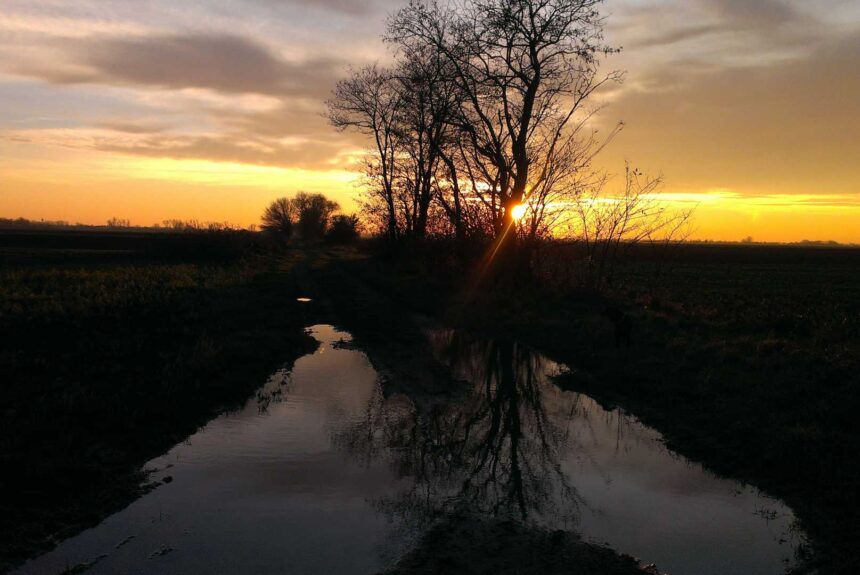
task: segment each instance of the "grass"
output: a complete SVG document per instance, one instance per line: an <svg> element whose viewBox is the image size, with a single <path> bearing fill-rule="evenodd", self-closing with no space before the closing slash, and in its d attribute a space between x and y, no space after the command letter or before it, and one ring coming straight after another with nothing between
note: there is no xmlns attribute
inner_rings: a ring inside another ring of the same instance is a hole
<svg viewBox="0 0 860 575"><path fill-rule="evenodd" d="M860 539L860 474L860 427L856 424L860 403L860 250L688 245L655 283L652 257L641 252L617 276L612 293L599 296L547 281L502 290L475 284L475 275L439 250L391 258L367 249L317 249L285 256L254 256L193 258L196 248L177 251L182 257L164 258L124 237L121 245L89 235L61 249L43 237L38 251L13 242L0 256L0 414L0 560L6 568L128 503L141 489L140 465L184 438L217 411L243 401L271 371L302 354L310 343L301 328L324 319L352 331L390 386L401 385L405 393L448 394L445 375L437 372L410 311L489 335L518 339L575 368L561 385L586 392L605 404L620 404L663 433L673 448L719 473L752 483L790 503L812 541L810 563L824 573L853 572ZM633 347L616 349L611 325L601 312L615 305L633 317ZM310 294L320 305L298 306L294 297Z"/></svg>
<svg viewBox="0 0 860 575"><path fill-rule="evenodd" d="M211 258L164 261L146 254L88 251L84 257L58 257L52 250L16 251L14 257L1 260L0 269L0 377L4 383L0 406L0 484L0 571L88 526L131 501L142 489L141 465L193 432L216 412L243 402L271 372L311 349L312 340L302 331L309 319L295 300L296 290L289 257L244 257L212 262Z"/></svg>
<svg viewBox="0 0 860 575"><path fill-rule="evenodd" d="M331 263L342 300L350 294L373 290L390 298L389 309L408 309L491 336L516 338L575 368L561 385L586 392L605 404L620 404L663 433L673 448L721 474L748 481L789 502L812 540L801 558L824 573L854 572L860 540L860 431L857 416L860 411L860 251L790 247L688 246L677 257L658 283L653 282L653 267L646 252L630 262L616 279L612 293L599 296L556 285L533 284L503 291L474 286L474 276L439 257L376 257L363 262L345 261ZM612 326L602 313L607 306L618 306L633 318L633 347L616 349ZM353 319L359 324L375 321L370 313Z"/></svg>
<svg viewBox="0 0 860 575"><path fill-rule="evenodd" d="M725 473L750 481L787 500L798 513L816 552L813 562L825 572L855 572L855 552L860 544L860 429L856 423L860 405L860 273L857 251L845 251L842 258L800 252L794 261L773 261L773 255L758 254L756 261L721 263L681 261L661 288L650 294L637 288L637 275L634 269L619 296L640 314L641 335L653 344L631 354L630 363L615 376L609 389L595 392L630 407L668 433L674 445Z"/></svg>

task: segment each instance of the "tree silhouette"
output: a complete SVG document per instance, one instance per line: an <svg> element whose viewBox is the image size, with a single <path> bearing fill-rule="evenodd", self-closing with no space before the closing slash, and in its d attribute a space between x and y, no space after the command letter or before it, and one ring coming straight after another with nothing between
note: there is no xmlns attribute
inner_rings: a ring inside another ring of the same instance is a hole
<svg viewBox="0 0 860 575"><path fill-rule="evenodd" d="M370 405L364 419L336 437L336 443L354 456L368 462L378 458L383 451L394 455L392 463L399 475L415 479L409 491L376 502L383 511L407 521L419 529L450 513L466 512L525 521L550 516L562 521L572 520L577 514L579 499L559 466L559 450L565 446L566 436L547 415L542 389L548 368L542 357L523 346L508 342L470 340L453 332L443 332L434 336L441 360L450 366L455 376L466 378L475 385L465 397L426 409L403 398Z"/></svg>
<svg viewBox="0 0 860 575"><path fill-rule="evenodd" d="M332 215L341 207L336 202L329 200L322 194L310 194L303 192L299 192L292 198L279 198L273 201L266 209L262 217L262 230L278 234L289 239L295 231L301 239L312 242L321 240L326 235Z"/></svg>
<svg viewBox="0 0 860 575"><path fill-rule="evenodd" d="M267 232L279 234L285 238L289 239L292 233L294 222L294 212L293 205L290 199L285 197L274 200L266 209L262 217L262 229Z"/></svg>
<svg viewBox="0 0 860 575"><path fill-rule="evenodd" d="M296 229L300 237L306 241L318 241L323 238L327 230L332 214L340 208L339 204L327 199L323 194L308 194L300 191L291 201L294 211L297 215Z"/></svg>

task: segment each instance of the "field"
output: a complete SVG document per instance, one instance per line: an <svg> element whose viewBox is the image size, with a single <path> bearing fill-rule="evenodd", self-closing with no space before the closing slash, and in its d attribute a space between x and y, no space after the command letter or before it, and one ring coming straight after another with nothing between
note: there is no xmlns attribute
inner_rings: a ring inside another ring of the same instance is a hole
<svg viewBox="0 0 860 575"><path fill-rule="evenodd" d="M647 373L617 383L607 395L652 417L657 426L669 430L669 438L718 471L746 479L787 500L798 513L824 565L835 571L854 571L856 563L855 550L860 540L860 428L857 424L860 393L860 250L829 248L777 248L762 246L738 246L731 248L691 248L683 252L662 285L651 294L636 289L638 275L634 274L624 295L641 310L644 334L666 352L640 362L626 373ZM679 417L662 406L676 404Z"/></svg>
<svg viewBox="0 0 860 575"><path fill-rule="evenodd" d="M0 570L103 518L105 514L128 503L141 489L140 465L188 435L215 413L243 401L270 372L305 352L312 343L303 332L304 320L287 281L289 260L269 258L254 237L185 234L149 236L74 233L0 234L0 376L4 387L0 402L0 466L4 471L0 491Z"/></svg>
<svg viewBox="0 0 860 575"><path fill-rule="evenodd" d="M570 285L542 283L493 292L477 284L473 273L445 271L446 258L389 257L331 267L328 285L342 292L342 300L362 291L355 283L388 295L397 305L495 337L511 337L525 342L574 368L561 385L588 393L608 405L619 404L664 433L671 447L719 473L753 483L792 505L811 540L803 553L825 572L853 572L860 535L860 477L857 463L860 459L860 330L860 249L694 244L678 247L667 260L641 249L620 268L611 290L599 296ZM612 322L605 315L608 308L619 309L632 319L631 346L616 346ZM378 321L375 313L350 304L354 331ZM577 248L560 244L549 248L560 253Z"/></svg>
<svg viewBox="0 0 860 575"><path fill-rule="evenodd" d="M860 249L825 247L684 245L668 256L643 249L630 254L606 293L595 294L556 277L491 291L483 278L457 264L441 244L419 254L391 255L368 243L354 248L319 247L276 252L257 235L0 233L0 376L3 382L0 464L5 471L0 488L0 570L99 520L132 500L142 490L140 465L187 436L214 414L242 402L274 369L295 360L312 345L302 328L322 320L348 329L380 369L392 375L386 391L433 395L443 389L444 375L435 371L413 314L487 335L520 340L573 368L559 385L586 392L607 405L620 405L660 431L674 449L720 474L751 482L793 507L811 542L801 551L820 572L852 572L860 536L860 477L856 463L860 458ZM547 267L559 270L558 261L575 261L576 246L553 244L544 248ZM617 345L609 308L630 318L630 344ZM309 307L296 303L295 297L310 293L323 304Z"/></svg>

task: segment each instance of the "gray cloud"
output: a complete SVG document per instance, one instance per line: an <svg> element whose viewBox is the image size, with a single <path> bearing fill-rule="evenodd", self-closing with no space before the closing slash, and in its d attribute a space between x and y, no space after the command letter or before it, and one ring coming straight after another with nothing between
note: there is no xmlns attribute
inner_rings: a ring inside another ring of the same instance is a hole
<svg viewBox="0 0 860 575"><path fill-rule="evenodd" d="M405 4L407 0L250 0L255 4L268 6L272 8L295 9L320 8L326 10L351 16L367 16L373 14L383 13L397 6Z"/></svg>
<svg viewBox="0 0 860 575"><path fill-rule="evenodd" d="M671 30L659 35L652 36L636 42L632 43L633 48L645 47L664 46L707 35L721 30L720 26L708 24L678 28Z"/></svg>
<svg viewBox="0 0 860 575"><path fill-rule="evenodd" d="M789 23L802 19L793 6L781 0L699 0L707 10L714 12L724 20L738 26L757 28L766 28Z"/></svg>
<svg viewBox="0 0 860 575"><path fill-rule="evenodd" d="M157 134L166 131L167 127L162 125L129 120L109 120L96 123L97 127L119 132L130 134Z"/></svg>
<svg viewBox="0 0 860 575"><path fill-rule="evenodd" d="M346 14L352 16L366 15L374 11L373 2L357 0L252 0L253 3L264 5L271 8L275 8L294 9L298 7L306 8L309 7L321 8L335 12Z"/></svg>
<svg viewBox="0 0 860 575"><path fill-rule="evenodd" d="M195 159L253 164L286 168L325 169L345 166L344 151L362 147L358 137L345 137L331 128L322 113L320 105L305 101L287 101L279 106L263 111L217 108L199 108L200 118L215 128L208 134L189 134L179 131L157 130L159 126L132 119L118 119L108 122L101 122L96 126L119 132L118 137L107 137L88 142L84 145L103 151L151 157L178 159Z"/></svg>
<svg viewBox="0 0 860 575"><path fill-rule="evenodd" d="M614 37L624 40L627 46L634 49L660 48L692 40L697 41L675 51L677 58L684 59L684 51L696 53L701 61L718 61L733 57L745 60L755 56L768 57L781 52L794 52L814 47L831 38L834 31L811 12L800 12L792 2L782 0L676 0L657 4L644 3L624 7L621 18L610 22L609 28Z"/></svg>
<svg viewBox="0 0 860 575"><path fill-rule="evenodd" d="M133 142L102 140L93 145L96 150L150 157L177 159L191 159L249 164L267 166L312 169L322 169L342 166L338 154L342 149L336 142L312 141L300 144L283 144L273 139L249 137L243 134L229 134L209 136L154 136Z"/></svg>
<svg viewBox="0 0 860 575"><path fill-rule="evenodd" d="M244 37L221 34L192 34L188 35L155 35L129 38L113 37L93 39L63 39L58 46L65 55L66 63L47 65L43 62L33 65L21 64L15 69L18 73L39 78L57 84L91 83L180 89L185 88L202 88L229 94L253 93L266 95L320 98L329 93L344 64L332 58L315 58L297 62L282 59L265 45Z"/></svg>

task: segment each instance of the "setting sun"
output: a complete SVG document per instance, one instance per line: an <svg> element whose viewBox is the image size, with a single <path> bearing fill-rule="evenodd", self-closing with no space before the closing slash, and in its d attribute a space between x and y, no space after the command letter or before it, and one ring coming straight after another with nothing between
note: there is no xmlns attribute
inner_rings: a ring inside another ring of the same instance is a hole
<svg viewBox="0 0 860 575"><path fill-rule="evenodd" d="M512 208L512 217L515 221L519 221L524 217L528 208L527 204L518 204Z"/></svg>

